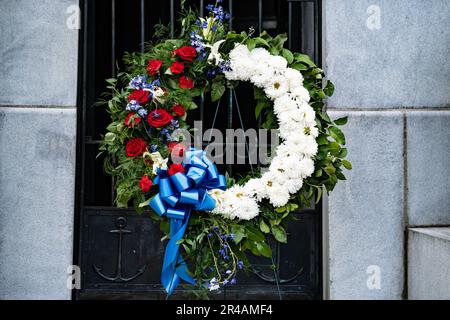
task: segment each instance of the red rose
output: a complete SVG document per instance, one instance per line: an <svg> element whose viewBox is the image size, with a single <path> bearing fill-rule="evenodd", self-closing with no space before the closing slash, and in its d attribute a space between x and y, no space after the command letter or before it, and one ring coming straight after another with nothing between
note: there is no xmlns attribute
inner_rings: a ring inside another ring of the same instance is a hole
<svg viewBox="0 0 450 320"><path fill-rule="evenodd" d="M141 138L134 138L130 140L129 140L126 145L126 155L129 157L137 157L143 154L143 153L146 149L146 142Z"/></svg>
<svg viewBox="0 0 450 320"><path fill-rule="evenodd" d="M156 74L162 65L162 61L160 60L158 60L154 59L156 60L150 60L148 63L147 70L150 75L153 76Z"/></svg>
<svg viewBox="0 0 450 320"><path fill-rule="evenodd" d="M134 100L138 102L138 103L142 105L148 102L150 93L148 91L140 90L135 90L128 96L129 101Z"/></svg>
<svg viewBox="0 0 450 320"><path fill-rule="evenodd" d="M185 76L181 76L179 80L179 87L182 89L190 89L194 87L194 81L192 79Z"/></svg>
<svg viewBox="0 0 450 320"><path fill-rule="evenodd" d="M177 115L177 116L182 117L186 114L186 112L183 106L179 104L172 106L172 112Z"/></svg>
<svg viewBox="0 0 450 320"><path fill-rule="evenodd" d="M173 62L171 66L170 67L171 72L174 74L180 74L184 72L184 63L182 62Z"/></svg>
<svg viewBox="0 0 450 320"><path fill-rule="evenodd" d="M168 112L164 109L156 109L148 113L148 122L151 126L156 128L164 126L171 122L173 120L173 116Z"/></svg>
<svg viewBox="0 0 450 320"><path fill-rule="evenodd" d="M151 179L144 175L141 179L140 182L140 187L143 193L147 193L150 189L153 183Z"/></svg>
<svg viewBox="0 0 450 320"><path fill-rule="evenodd" d="M173 162L181 162L182 159L184 155L184 153L187 148L184 144L176 142L170 142L168 145L168 149L171 156Z"/></svg>
<svg viewBox="0 0 450 320"><path fill-rule="evenodd" d="M139 116L134 118L134 120L133 122L131 121L131 117L136 115L136 113L134 112L130 112L126 117L124 123L127 126L131 128L133 127L133 123L134 122L134 126L135 126L141 122L141 118Z"/></svg>
<svg viewBox="0 0 450 320"><path fill-rule="evenodd" d="M185 170L182 164L177 164L175 163L171 165L168 171L169 175L171 176L175 174L180 172L185 173Z"/></svg>
<svg viewBox="0 0 450 320"><path fill-rule="evenodd" d="M174 54L175 54L182 58L183 60L192 62L195 57L196 57L197 53L195 48L191 46L184 46L174 50Z"/></svg>

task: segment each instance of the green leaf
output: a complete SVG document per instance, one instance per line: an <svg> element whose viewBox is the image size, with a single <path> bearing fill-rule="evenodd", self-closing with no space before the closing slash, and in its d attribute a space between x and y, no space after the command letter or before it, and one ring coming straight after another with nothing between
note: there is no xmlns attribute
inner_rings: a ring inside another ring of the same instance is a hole
<svg viewBox="0 0 450 320"><path fill-rule="evenodd" d="M310 67L314 67L315 65L315 64L309 56L304 54L296 53L295 52L294 57L295 62L300 62L305 64Z"/></svg>
<svg viewBox="0 0 450 320"><path fill-rule="evenodd" d="M280 226L280 225L276 225L272 227L272 232L276 240L282 243L287 243L287 236L286 232L283 227Z"/></svg>
<svg viewBox="0 0 450 320"><path fill-rule="evenodd" d="M265 257L270 258L272 257L272 251L269 245L265 242L256 242L256 248L261 255Z"/></svg>
<svg viewBox="0 0 450 320"><path fill-rule="evenodd" d="M260 115L263 109L267 108L271 106L270 102L264 99L265 100L258 100L257 104L255 108L255 118L258 118Z"/></svg>
<svg viewBox="0 0 450 320"><path fill-rule="evenodd" d="M211 97L213 102L216 101L224 94L225 90L225 86L222 81L216 81L218 82L213 82L212 87L211 93Z"/></svg>
<svg viewBox="0 0 450 320"><path fill-rule="evenodd" d="M116 134L112 133L113 132L109 132L105 135L104 139L106 143L112 143L116 138Z"/></svg>
<svg viewBox="0 0 450 320"><path fill-rule="evenodd" d="M308 68L305 64L301 63L295 63L290 66L290 67L299 71L304 71L308 69Z"/></svg>
<svg viewBox="0 0 450 320"><path fill-rule="evenodd" d="M149 206L149 204L152 199L149 199L145 201L140 203L139 206L139 208L143 208L144 207Z"/></svg>
<svg viewBox="0 0 450 320"><path fill-rule="evenodd" d="M346 141L345 142L345 137L342 131L337 127L330 127L329 130L331 137L333 137L337 143L344 145L345 145Z"/></svg>
<svg viewBox="0 0 450 320"><path fill-rule="evenodd" d="M327 83L324 89L323 90L326 95L330 97L331 96L333 95L335 87L334 86L334 85L331 81L327 81Z"/></svg>
<svg viewBox="0 0 450 320"><path fill-rule="evenodd" d="M330 164L328 165L324 168L324 170L328 175L332 175L336 172L336 168Z"/></svg>
<svg viewBox="0 0 450 320"><path fill-rule="evenodd" d="M335 142L329 142L326 148L327 148L328 151L333 152L337 152L340 150L340 146L339 143Z"/></svg>
<svg viewBox="0 0 450 320"><path fill-rule="evenodd" d="M269 233L270 232L270 228L269 227L264 221L264 220L261 219L260 222L260 230L265 233Z"/></svg>
<svg viewBox="0 0 450 320"><path fill-rule="evenodd" d="M342 160L342 164L346 169L351 170L352 168L352 164L347 160Z"/></svg>
<svg viewBox="0 0 450 320"><path fill-rule="evenodd" d="M334 120L334 123L337 125L341 126L346 124L348 120L348 119L347 115L346 117L344 117Z"/></svg>
<svg viewBox="0 0 450 320"><path fill-rule="evenodd" d="M287 60L288 64L290 64L294 61L294 57L293 53L289 50L287 49L283 49L282 52L283 57Z"/></svg>
<svg viewBox="0 0 450 320"><path fill-rule="evenodd" d="M320 188L317 188L316 202L314 203L318 204L321 198L323 190L321 186Z"/></svg>
<svg viewBox="0 0 450 320"><path fill-rule="evenodd" d="M319 145L327 145L329 142L329 140L328 140L326 135L322 134L320 134L317 139L318 146Z"/></svg>
<svg viewBox="0 0 450 320"><path fill-rule="evenodd" d="M262 232L259 230L253 227L249 226L247 226L246 230L247 228L248 239L255 241L264 241L265 239L265 238Z"/></svg>
<svg viewBox="0 0 450 320"><path fill-rule="evenodd" d="M332 122L329 116L326 112L320 112L319 114L320 116L325 122L330 123Z"/></svg>
<svg viewBox="0 0 450 320"><path fill-rule="evenodd" d="M338 171L336 173L336 177L340 180L346 180L346 178L344 174L342 172Z"/></svg>
<svg viewBox="0 0 450 320"><path fill-rule="evenodd" d="M344 158L346 157L348 152L347 148L342 148L338 155L339 158Z"/></svg>
<svg viewBox="0 0 450 320"><path fill-rule="evenodd" d="M234 235L234 242L237 244L241 242L244 237L246 237L246 231L244 226L238 225L233 225L231 228L232 232Z"/></svg>

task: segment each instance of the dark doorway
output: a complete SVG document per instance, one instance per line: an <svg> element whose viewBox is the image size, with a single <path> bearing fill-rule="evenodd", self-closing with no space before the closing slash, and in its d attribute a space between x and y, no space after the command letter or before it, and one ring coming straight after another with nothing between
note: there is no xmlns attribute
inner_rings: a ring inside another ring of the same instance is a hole
<svg viewBox="0 0 450 320"><path fill-rule="evenodd" d="M96 158L100 139L109 121L108 113L101 107L92 107L106 86L105 79L114 77L124 52L142 50L142 44L152 38L153 24L161 22L176 30L177 24L176 18L180 1L170 0L153 1L137 0L80 0L84 26L80 34L77 186L76 217L78 229L75 241L75 261L82 269L82 289L74 291L74 299L155 299L166 298L159 281L164 247L158 226L146 214L138 215L131 209L114 209L114 192L112 178L103 172L102 158ZM322 210L320 205L296 212L298 220L290 223L288 245L274 245L276 272L269 266L273 263L264 259L254 259L255 271L238 279L238 285L230 287L216 296L221 299L316 299L322 298L321 224ZM320 63L321 5L320 0L253 0L239 1L225 0L224 5L233 15L233 30L246 30L253 26L256 31L265 30L272 34L288 32L290 49L311 55L316 62ZM215 127L222 128L242 126L231 104L222 109ZM205 130L211 126L214 108L206 98L201 101L199 110L192 117L203 121ZM251 108L242 109L242 123L247 128L259 126ZM236 93L242 105L252 103L243 85ZM211 1L194 0L185 2L193 7L201 8ZM181 287L172 298L187 297ZM246 168L234 166L226 168L237 172Z"/></svg>

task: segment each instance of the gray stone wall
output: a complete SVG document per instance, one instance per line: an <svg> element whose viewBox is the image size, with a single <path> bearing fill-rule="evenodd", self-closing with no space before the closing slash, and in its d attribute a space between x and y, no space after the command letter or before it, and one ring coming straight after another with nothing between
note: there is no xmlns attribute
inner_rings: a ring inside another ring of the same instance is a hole
<svg viewBox="0 0 450 320"><path fill-rule="evenodd" d="M404 283L406 272L405 231L408 226L439 225L450 224L450 189L447 184L450 179L450 67L448 54L450 47L450 3L445 0L401 0L397 1L367 0L325 0L323 12L324 20L324 54L323 63L325 71L336 87L335 95L327 101L332 117L349 116L349 124L344 128L353 169L328 199L329 295L333 299L400 299L408 293ZM372 266L379 267L380 287L367 285L375 274Z"/></svg>
<svg viewBox="0 0 450 320"><path fill-rule="evenodd" d="M72 263L74 204L76 122L76 100L78 31L67 28L66 21L70 14L66 13L68 7L77 3L77 1L53 0L0 0L0 75L0 146L2 150L0 154L0 299L69 299L71 294L66 285L66 270Z"/></svg>

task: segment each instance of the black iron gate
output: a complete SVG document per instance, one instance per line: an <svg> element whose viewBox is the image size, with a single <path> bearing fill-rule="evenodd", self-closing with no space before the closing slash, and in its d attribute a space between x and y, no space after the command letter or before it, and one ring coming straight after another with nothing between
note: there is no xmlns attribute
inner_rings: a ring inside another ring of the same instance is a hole
<svg viewBox="0 0 450 320"><path fill-rule="evenodd" d="M139 0L80 0L83 27L80 33L78 125L78 148L76 216L78 230L76 234L74 260L81 268L81 290L74 291L74 297L78 299L94 298L111 299L154 299L165 298L160 282L160 274L164 245L160 240L161 234L157 225L146 215L138 215L131 209L118 209L113 206L115 196L111 177L103 173L102 159L96 159L100 138L110 119L104 109L92 106L101 92L105 91L105 79L114 77L122 55L126 51L143 50L143 43L152 39L153 24L160 22L167 24L172 32L177 28L176 16L180 1L172 0L151 1ZM274 246L276 272L270 266L272 262L262 258L254 259L255 271L239 278L237 284L221 292L217 297L224 299L320 299L322 295L321 252L321 220L322 212L321 205L297 212L298 221L290 222L288 244ZM289 37L288 46L293 50L308 54L320 63L320 26L321 0L250 0L242 1L224 0L224 6L233 14L232 27L236 30L247 30L252 26L257 31L266 30L271 34L287 32ZM216 128L254 128L259 127L251 108L237 110L236 102L252 105L251 95L244 93L251 88L242 85L235 93L230 92L218 111L217 119L228 119L216 124ZM211 126L216 108L205 98L200 101L200 107L192 117L202 121L205 129ZM210 1L192 0L185 3L201 10ZM228 171L242 171L246 166L228 166ZM180 289L172 297L184 297L185 293Z"/></svg>

